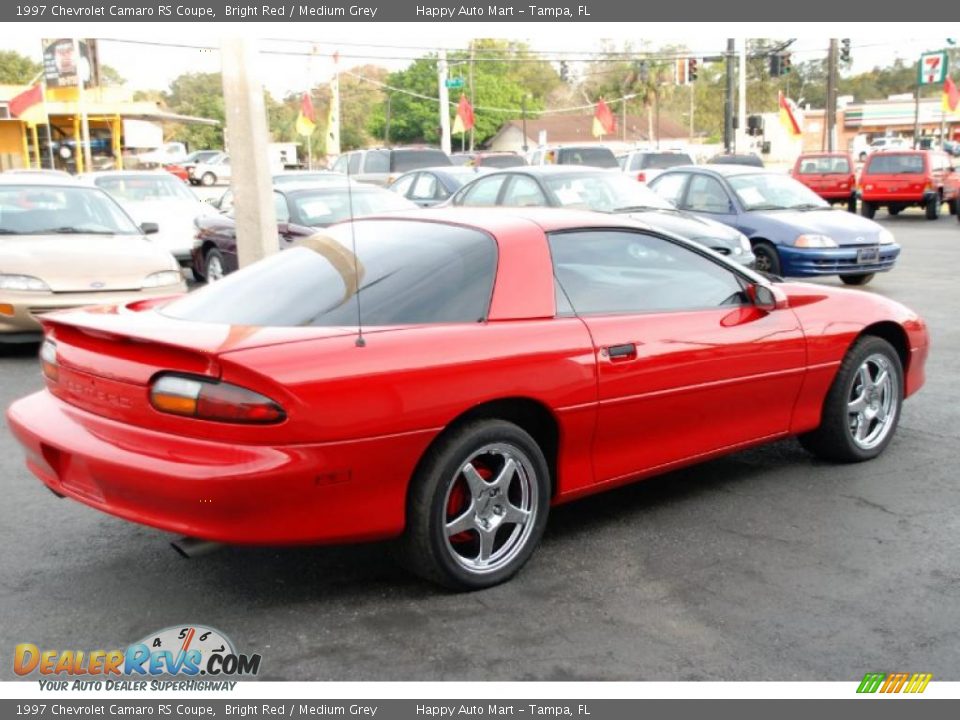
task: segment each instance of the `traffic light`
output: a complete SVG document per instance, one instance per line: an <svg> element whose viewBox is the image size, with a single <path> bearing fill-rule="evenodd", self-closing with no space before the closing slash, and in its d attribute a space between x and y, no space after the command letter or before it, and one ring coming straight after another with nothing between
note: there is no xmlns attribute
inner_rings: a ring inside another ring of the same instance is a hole
<svg viewBox="0 0 960 720"><path fill-rule="evenodd" d="M851 41L848 37L841 40L841 44L839 56L840 61L844 63L849 63L851 60Z"/></svg>
<svg viewBox="0 0 960 720"><path fill-rule="evenodd" d="M567 61L560 61L560 77L563 82L567 82L569 78L569 71Z"/></svg>
<svg viewBox="0 0 960 720"><path fill-rule="evenodd" d="M687 70L687 79L689 83L695 82L697 78L698 68L697 59L692 57L688 59Z"/></svg>
<svg viewBox="0 0 960 720"><path fill-rule="evenodd" d="M770 77L778 77L782 74L781 71L781 56L778 54L774 54L770 56L769 71Z"/></svg>
<svg viewBox="0 0 960 720"><path fill-rule="evenodd" d="M784 53L781 58L781 62L780 67L781 75L785 75L791 72L792 66L791 53Z"/></svg>

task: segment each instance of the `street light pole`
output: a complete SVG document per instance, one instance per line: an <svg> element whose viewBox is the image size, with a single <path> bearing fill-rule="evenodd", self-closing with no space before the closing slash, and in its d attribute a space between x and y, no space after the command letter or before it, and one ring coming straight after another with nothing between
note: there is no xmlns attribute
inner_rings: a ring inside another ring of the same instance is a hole
<svg viewBox="0 0 960 720"><path fill-rule="evenodd" d="M733 105L734 83L734 68L733 70L735 47L735 40L731 38L727 40L726 59L726 91L724 101L724 132L723 139L725 152L730 154L733 150Z"/></svg>

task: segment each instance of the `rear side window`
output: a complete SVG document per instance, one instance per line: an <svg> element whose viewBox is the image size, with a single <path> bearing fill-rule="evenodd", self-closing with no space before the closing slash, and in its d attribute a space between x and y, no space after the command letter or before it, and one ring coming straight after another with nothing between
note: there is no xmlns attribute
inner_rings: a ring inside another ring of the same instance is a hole
<svg viewBox="0 0 960 720"><path fill-rule="evenodd" d="M419 168L453 165L450 159L442 150L423 149L425 150L394 150L392 154L390 172L405 172Z"/></svg>
<svg viewBox="0 0 960 720"><path fill-rule="evenodd" d="M608 168L619 168L618 161L610 149L600 147L592 148L582 147L580 148L563 148L558 151L558 164L579 165Z"/></svg>
<svg viewBox="0 0 960 720"><path fill-rule="evenodd" d="M807 157L800 161L799 173L802 175L807 174L849 174L851 171L849 161L844 157Z"/></svg>
<svg viewBox="0 0 960 720"><path fill-rule="evenodd" d="M364 163L364 173L387 173L390 171L389 166L389 159L387 151L374 150L367 152Z"/></svg>
<svg viewBox="0 0 960 720"><path fill-rule="evenodd" d="M630 170L655 169L665 169L685 165L693 164L692 160L688 155L680 153L646 153L635 155Z"/></svg>
<svg viewBox="0 0 960 720"><path fill-rule="evenodd" d="M875 154L870 157L864 174L924 174L924 157L920 154Z"/></svg>
<svg viewBox="0 0 960 720"><path fill-rule="evenodd" d="M482 156L479 160L478 165L483 167L506 168L512 167L525 166L526 164L523 158L517 155L508 155L502 155Z"/></svg>
<svg viewBox="0 0 960 720"><path fill-rule="evenodd" d="M352 223L356 239L351 238L351 224L343 224L301 241L299 246L271 256L164 306L163 315L198 322L255 326L355 326L357 322L359 285L359 305L364 326L476 322L487 318L497 259L496 243L491 236L474 229L429 222L387 220ZM256 302L253 298L270 298L270 302Z"/></svg>

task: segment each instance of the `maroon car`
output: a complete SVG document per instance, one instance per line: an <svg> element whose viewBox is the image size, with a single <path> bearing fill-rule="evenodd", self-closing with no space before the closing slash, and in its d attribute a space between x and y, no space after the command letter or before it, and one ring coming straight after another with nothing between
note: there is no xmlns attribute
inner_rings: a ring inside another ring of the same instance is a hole
<svg viewBox="0 0 960 720"><path fill-rule="evenodd" d="M278 241L282 250L288 248L299 238L314 234L316 230L346 219L408 209L418 209L415 204L395 193L379 187L354 184L349 189L345 183L337 186L312 186L292 187L274 190L274 201L278 227ZM214 204L222 213L216 216L198 217L195 221L197 231L192 251L192 272L197 280L215 281L238 269L233 193L230 189Z"/></svg>

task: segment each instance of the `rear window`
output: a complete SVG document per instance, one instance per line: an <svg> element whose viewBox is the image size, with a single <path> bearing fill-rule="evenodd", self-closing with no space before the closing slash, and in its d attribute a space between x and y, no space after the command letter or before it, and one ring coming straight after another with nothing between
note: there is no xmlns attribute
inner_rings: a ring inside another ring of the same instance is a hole
<svg viewBox="0 0 960 720"><path fill-rule="evenodd" d="M665 169L685 165L690 165L694 163L688 155L680 153L646 153L636 155L633 160L631 170L651 169Z"/></svg>
<svg viewBox="0 0 960 720"><path fill-rule="evenodd" d="M289 198L296 222L306 226L319 227L333 224L352 217L361 217L388 212L415 209L415 205L400 195L389 190L376 188L355 188L350 192L344 188L317 191L303 190L290 193Z"/></svg>
<svg viewBox="0 0 960 720"><path fill-rule="evenodd" d="M923 174L925 170L924 165L924 157L920 154L878 154L870 156L864 173L869 174Z"/></svg>
<svg viewBox="0 0 960 720"><path fill-rule="evenodd" d="M851 172L850 165L846 157L807 157L800 160L799 174L848 174Z"/></svg>
<svg viewBox="0 0 960 720"><path fill-rule="evenodd" d="M526 165L525 160L520 156L506 154L508 155L500 155L482 156L478 158L477 165L485 167L506 168L522 166Z"/></svg>
<svg viewBox="0 0 960 720"><path fill-rule="evenodd" d="M581 147L583 148L561 148L558 152L558 164L581 165L608 168L620 168L616 158L611 149L599 147L593 148Z"/></svg>
<svg viewBox="0 0 960 720"><path fill-rule="evenodd" d="M393 151L391 160L392 166L390 170L394 172L405 172L420 168L452 165L450 158L441 150L425 149L421 150L397 150Z"/></svg>
<svg viewBox="0 0 960 720"><path fill-rule="evenodd" d="M476 322L485 319L488 311L497 258L494 238L477 230L437 223L397 220L344 223L301 241L299 246L271 256L164 306L162 314L189 321L255 326L356 326L358 314L357 274L360 278L359 305L364 326ZM266 301L255 301L251 298L270 298ZM355 229L355 239L351 238L351 227ZM355 259L352 249L354 242L357 250Z"/></svg>

